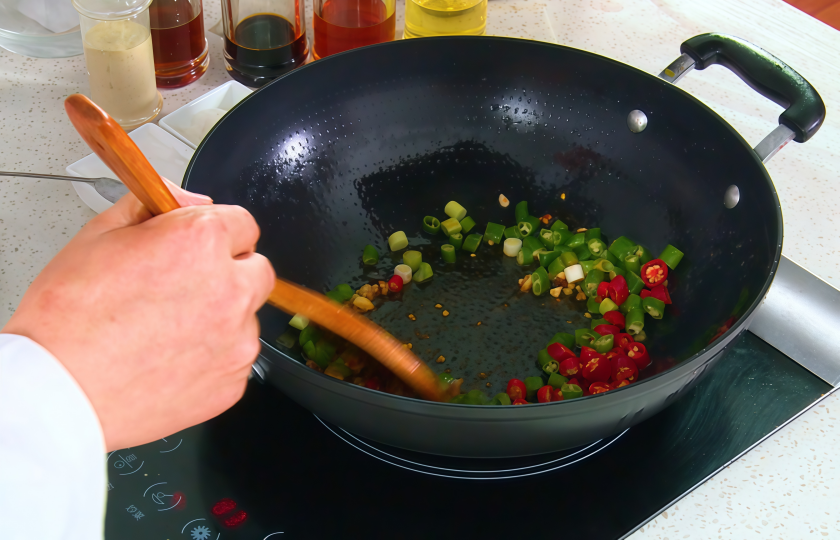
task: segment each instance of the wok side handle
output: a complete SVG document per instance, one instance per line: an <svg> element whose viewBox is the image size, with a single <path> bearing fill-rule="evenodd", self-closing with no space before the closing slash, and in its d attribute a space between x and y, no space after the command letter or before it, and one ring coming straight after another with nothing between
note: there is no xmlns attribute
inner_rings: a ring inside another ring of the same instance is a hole
<svg viewBox="0 0 840 540"><path fill-rule="evenodd" d="M825 119L826 107L818 92L808 81L792 68L770 53L744 40L730 35L715 33L706 33L688 39L679 47L682 55L659 75L664 79L675 83L693 68L700 70L715 64L728 68L753 89L786 109L779 117L779 124L785 128L778 128L756 147L756 151L765 162L791 139L801 143L807 141L819 130Z"/></svg>

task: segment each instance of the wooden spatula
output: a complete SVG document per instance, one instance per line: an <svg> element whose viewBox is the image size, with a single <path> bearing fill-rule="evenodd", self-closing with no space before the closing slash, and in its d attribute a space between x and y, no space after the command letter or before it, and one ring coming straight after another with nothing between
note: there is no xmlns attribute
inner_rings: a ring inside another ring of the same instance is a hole
<svg viewBox="0 0 840 540"><path fill-rule="evenodd" d="M370 354L427 400L442 401L448 397L435 373L407 348L377 325L347 308L328 300L325 296L278 278L267 302L290 314L300 314L358 346ZM83 95L74 93L65 100L65 109L75 128L88 145L154 216L180 208L180 206L163 181L133 141L108 114Z"/></svg>

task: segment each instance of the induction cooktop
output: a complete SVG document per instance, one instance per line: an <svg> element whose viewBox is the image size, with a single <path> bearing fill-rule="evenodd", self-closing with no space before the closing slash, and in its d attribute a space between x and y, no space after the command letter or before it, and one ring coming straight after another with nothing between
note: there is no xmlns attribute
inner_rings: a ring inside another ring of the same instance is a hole
<svg viewBox="0 0 840 540"><path fill-rule="evenodd" d="M427 455L393 448L365 439L321 420L268 385L252 379L242 401L219 417L148 445L116 451L108 455L107 540L205 540L317 538L518 538L551 530L581 538L611 539L626 536L827 393L832 387L748 331L738 338L718 364L689 394L647 421L604 440L560 453L515 459L462 459Z"/></svg>

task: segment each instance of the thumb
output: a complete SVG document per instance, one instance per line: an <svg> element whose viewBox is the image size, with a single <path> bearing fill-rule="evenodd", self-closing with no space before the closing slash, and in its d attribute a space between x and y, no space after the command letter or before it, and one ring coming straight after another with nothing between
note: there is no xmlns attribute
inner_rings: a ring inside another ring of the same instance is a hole
<svg viewBox="0 0 840 540"><path fill-rule="evenodd" d="M132 193L128 193L117 201L114 205L91 220L85 227L95 234L99 234L109 231L139 224L153 217L146 207ZM180 206L183 207L213 204L212 198L203 195L194 193L184 190L167 179L162 177L169 190L176 199Z"/></svg>

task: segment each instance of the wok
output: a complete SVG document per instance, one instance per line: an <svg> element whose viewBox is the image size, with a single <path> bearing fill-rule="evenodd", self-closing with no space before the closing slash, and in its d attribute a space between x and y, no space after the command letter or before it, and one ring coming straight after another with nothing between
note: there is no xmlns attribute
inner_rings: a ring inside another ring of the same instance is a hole
<svg viewBox="0 0 840 540"><path fill-rule="evenodd" d="M441 214L449 199L461 202L482 228L487 221L513 224L513 203L527 199L533 214L551 213L574 227L600 226L608 241L624 234L657 253L670 242L686 253L669 286L675 303L663 320L647 324L649 350L654 361L637 383L603 394L569 401L516 407L489 407L434 403L377 392L327 377L303 365L299 351L275 342L286 330L289 317L268 306L259 312L263 349L254 369L296 401L324 419L357 434L387 444L421 452L464 457L507 457L538 454L578 446L626 429L666 407L692 387L747 325L771 284L782 249L782 220L778 197L762 161L791 139L804 143L821 125L826 110L817 92L795 71L759 48L727 35L703 34L682 44L682 56L657 78L629 66L587 52L539 42L490 37L426 38L382 44L329 57L301 68L260 89L225 116L197 149L185 175L186 188L211 196L217 203L240 204L253 213L263 232L257 249L271 260L279 276L323 292L345 281L355 286L390 276L400 257L388 254L387 235L402 229L436 272L430 283L409 285L401 300L387 302L371 316L425 359L438 373L446 368L465 379L464 388L503 392L508 379L537 374L536 354L554 333L590 325L577 302L519 294L516 280L528 272L501 255L501 247L482 245L476 258L461 256L454 267L445 268L437 251L444 241L421 233L422 217ZM704 105L672 84L689 70L714 64L726 65L760 93L785 107L779 126L754 150L729 124ZM384 255L375 269L361 266L361 249L370 242ZM500 208L499 193L512 200L511 208ZM451 315L445 319L436 305L441 302ZM648 119L640 124L637 109Z"/></svg>

